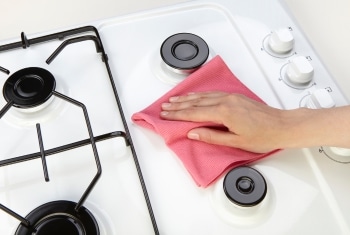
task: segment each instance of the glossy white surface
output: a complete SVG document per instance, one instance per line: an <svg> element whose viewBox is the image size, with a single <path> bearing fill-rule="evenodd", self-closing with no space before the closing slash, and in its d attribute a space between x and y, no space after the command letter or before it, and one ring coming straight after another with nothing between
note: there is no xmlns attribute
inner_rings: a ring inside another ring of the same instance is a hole
<svg viewBox="0 0 350 235"><path fill-rule="evenodd" d="M158 79L154 72L158 65L157 52L162 41L171 34L184 31L200 34L210 44L213 54L220 54L239 78L270 105L287 108L295 108L306 102L313 90L331 88L333 98L337 105L344 105L346 101L318 59L317 54L304 38L298 27L286 15L279 1L240 0L218 0L214 2L224 4L229 10L223 9L215 4L189 4L113 19L97 24L110 61L116 84L120 91L126 114L139 157L161 234L251 234L349 234L350 219L347 215L350 208L348 201L349 187L345 187L350 177L349 166L332 161L327 156L340 161L347 161L348 157L328 148L300 149L284 151L251 165L264 175L269 188L268 199L259 209L248 210L230 206L222 195L220 180L207 189L197 188L181 163L167 147L159 136L144 129L134 126L130 121L131 114L144 108L173 86ZM107 179L98 186L101 191L106 191L108 180L113 178L115 185L107 194L94 193L86 205L95 210L104 230L101 234L152 234L152 232L133 170L129 152L122 143L105 142L101 148L104 157ZM16 211L25 214L37 205L46 200L58 197L79 198L83 186L72 191L64 183L70 180L66 165L57 162L53 157L51 169L58 175L67 174L62 178L52 178L60 183L57 187L47 183L44 188L40 188L43 180L39 164L30 171L30 177L23 181L22 174L15 173L25 171L25 166L11 167L17 171L2 170L0 179L0 201L15 207ZM284 68L295 51L310 57L316 72L323 75L310 87L291 87L283 81ZM296 44L291 54L281 58L269 54L263 40L271 31L282 26L292 26ZM75 70L74 51L67 54L71 61L68 66L59 58L49 67L63 78L78 77L98 77L101 72L90 74L90 70L77 70L78 76L71 72ZM98 112L91 115L96 134L105 133L111 129L110 123L114 123L113 130L121 127L113 118L116 110L110 109L104 122L100 124ZM47 65L34 61L25 51L21 50L12 56L1 58L0 64L13 70L21 66L16 58L28 58L24 65L40 64L43 68ZM66 14L68 21L57 23L63 28L66 23L79 24L85 20L74 18L77 7L74 3ZM85 50L86 44L78 46L87 54L81 62L88 65L98 66L91 59L96 59L96 53ZM17 222L0 212L0 221L9 221L9 227L0 227L6 235L16 227ZM67 115L59 115L67 129L73 129L81 123L78 111L76 123L67 122ZM79 81L71 83L63 79L63 85L60 89L72 94ZM34 200L25 197L24 191L32 191L30 186L43 193ZM2 123L4 129L19 125L12 118L17 113L9 113L9 119ZM97 105L90 94L79 94L98 111L105 108ZM25 138L24 147L37 150L35 138ZM76 176L91 179L90 168L95 166L91 164ZM107 84L98 83L100 93L109 96ZM22 127L28 136L36 136L23 122ZM7 147L19 154L23 151L14 144ZM58 131L57 127L46 124L47 131ZM53 42L45 46L51 52L57 42ZM54 29L52 22L46 25L40 20L44 28ZM78 132L78 136L66 136L75 139L87 138ZM56 138L50 138L47 145L54 145ZM126 216L119 220L121 211L127 211ZM79 163L69 167L74 170L80 168ZM134 50L124 46L134 42ZM2 157L10 152L2 148ZM13 135L21 136L19 128ZM91 78L89 87L95 87ZM88 15L93 20L100 17ZM117 211L112 208L111 204L116 205ZM39 32L39 26L32 30ZM86 148L78 151L89 152ZM31 4L40 2L32 0ZM122 155L115 156L116 151ZM55 118L50 116L49 121ZM34 50L28 51L35 54Z"/></svg>

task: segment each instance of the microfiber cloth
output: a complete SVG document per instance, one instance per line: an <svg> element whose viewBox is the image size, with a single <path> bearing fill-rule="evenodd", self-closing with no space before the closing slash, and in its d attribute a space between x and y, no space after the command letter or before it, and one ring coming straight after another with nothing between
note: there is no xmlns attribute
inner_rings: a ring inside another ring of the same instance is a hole
<svg viewBox="0 0 350 235"><path fill-rule="evenodd" d="M143 110L133 114L132 121L139 126L150 129L162 136L167 145L181 160L183 164L199 187L207 187L219 177L227 170L260 159L269 155L275 151L262 154L254 153L235 148L210 144L188 139L187 136L188 131L197 127L210 127L217 128L221 127L212 123L200 123L181 121L164 120L160 118L161 104L168 101L169 97L183 95L191 92L214 91L222 91L232 93L238 93L260 102L264 102L262 100L237 79L227 66L220 56L216 56L193 73L152 104Z"/></svg>

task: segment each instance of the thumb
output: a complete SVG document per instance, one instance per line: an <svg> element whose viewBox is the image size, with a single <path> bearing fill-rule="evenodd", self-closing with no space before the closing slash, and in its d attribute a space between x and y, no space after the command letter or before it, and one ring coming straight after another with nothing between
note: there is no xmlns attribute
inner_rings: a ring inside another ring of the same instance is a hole
<svg viewBox="0 0 350 235"><path fill-rule="evenodd" d="M218 130L209 128L196 128L191 130L190 130L187 135L188 138L191 139L200 141L205 142L211 144L222 145L231 147L235 147L235 142L238 136L231 132L227 131Z"/></svg>

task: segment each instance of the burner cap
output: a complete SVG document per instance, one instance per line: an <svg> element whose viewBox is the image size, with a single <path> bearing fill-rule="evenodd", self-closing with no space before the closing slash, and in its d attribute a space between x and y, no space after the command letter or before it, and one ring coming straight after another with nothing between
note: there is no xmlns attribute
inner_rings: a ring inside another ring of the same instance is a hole
<svg viewBox="0 0 350 235"><path fill-rule="evenodd" d="M99 231L98 224L93 216L85 207L81 207L78 212L75 209L76 203L68 201L54 201L40 206L32 211L26 218L30 222L31 226L30 228L23 226L25 225L20 224L16 231L15 235L60 235L64 234L75 235L98 235Z"/></svg>
<svg viewBox="0 0 350 235"><path fill-rule="evenodd" d="M196 69L205 63L209 55L209 50L208 46L204 40L198 36L193 34L187 33L180 33L171 36L166 39L163 43L161 47L161 56L163 60L166 64L172 68L180 70L192 70Z"/></svg>
<svg viewBox="0 0 350 235"><path fill-rule="evenodd" d="M21 108L28 108L37 106L43 103L48 100L52 96L52 92L55 88L56 84L54 76L48 71L44 69L35 67L28 67L20 70L11 75L6 81L3 88L3 95L7 102L13 101L13 106Z"/></svg>
<svg viewBox="0 0 350 235"><path fill-rule="evenodd" d="M267 189L266 183L263 177L259 172L252 168L248 167L239 167L232 170L225 176L223 185L225 193L229 200L238 205L247 207L254 206L260 203L265 197Z"/></svg>

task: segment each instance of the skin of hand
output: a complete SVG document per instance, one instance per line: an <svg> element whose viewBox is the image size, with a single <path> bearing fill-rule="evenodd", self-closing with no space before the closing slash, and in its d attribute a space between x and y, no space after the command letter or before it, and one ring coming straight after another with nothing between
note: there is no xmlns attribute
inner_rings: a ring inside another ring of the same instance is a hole
<svg viewBox="0 0 350 235"><path fill-rule="evenodd" d="M204 92L192 93L182 96L171 97L168 102L162 104L161 118L169 120L177 120L197 122L213 122L227 127L228 131L222 131L205 127L193 129L187 133L188 138L213 144L234 147L249 151L263 153L276 149L321 146L330 146L350 148L350 108L347 106L336 108L317 110L304 108L300 108L292 110L281 110L253 100L239 94L233 94L217 91Z"/></svg>

